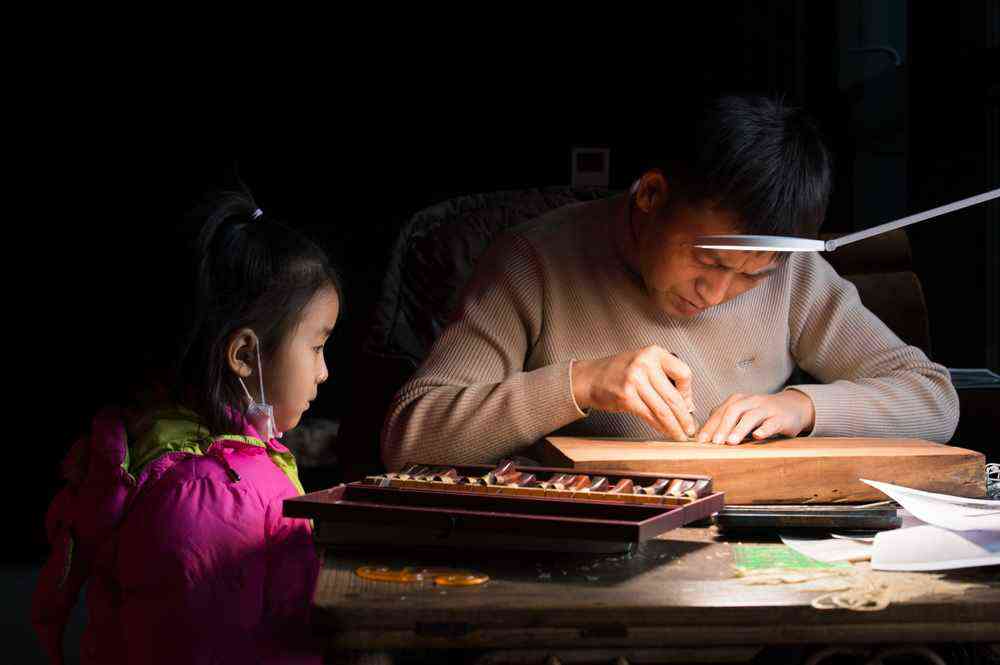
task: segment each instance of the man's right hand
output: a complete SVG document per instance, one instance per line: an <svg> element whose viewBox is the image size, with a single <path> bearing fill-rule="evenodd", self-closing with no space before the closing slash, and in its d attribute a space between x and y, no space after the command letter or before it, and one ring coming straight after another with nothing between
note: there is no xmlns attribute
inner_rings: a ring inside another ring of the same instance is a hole
<svg viewBox="0 0 1000 665"><path fill-rule="evenodd" d="M580 409L591 408L604 411L631 413L640 417L655 429L678 441L685 441L696 433L696 426L691 413L693 409L690 368L677 357L657 346L650 346L642 349L600 359L573 361L572 384L573 395Z"/></svg>

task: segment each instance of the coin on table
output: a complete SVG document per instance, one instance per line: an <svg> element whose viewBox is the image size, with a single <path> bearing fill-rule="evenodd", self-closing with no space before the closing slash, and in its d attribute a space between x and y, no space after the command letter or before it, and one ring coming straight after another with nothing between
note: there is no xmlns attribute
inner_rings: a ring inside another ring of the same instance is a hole
<svg viewBox="0 0 1000 665"><path fill-rule="evenodd" d="M439 575L434 578L435 584L442 586L474 586L482 584L489 580L488 575L466 572L455 572L446 574Z"/></svg>
<svg viewBox="0 0 1000 665"><path fill-rule="evenodd" d="M456 568L440 567L407 567L402 570L416 576L420 579L432 579L438 576L468 572Z"/></svg>
<svg viewBox="0 0 1000 665"><path fill-rule="evenodd" d="M397 570L388 567L376 566L363 566L356 569L355 572L361 578L378 581L410 583L422 580L424 578L407 569Z"/></svg>

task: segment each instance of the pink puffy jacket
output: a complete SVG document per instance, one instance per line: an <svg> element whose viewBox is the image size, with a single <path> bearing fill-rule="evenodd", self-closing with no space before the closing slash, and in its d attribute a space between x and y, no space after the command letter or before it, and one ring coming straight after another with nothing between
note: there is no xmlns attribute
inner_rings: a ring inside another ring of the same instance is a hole
<svg viewBox="0 0 1000 665"><path fill-rule="evenodd" d="M263 441L248 423L241 434L209 438L190 412L175 410L156 414L133 441L129 441L121 414L110 408L94 417L90 436L76 443L64 465L69 484L56 496L47 515L47 528L53 551L43 569L33 601L32 620L52 663L61 663L63 632L82 585L86 582L88 618L81 649L82 663L320 663L320 651L308 623L309 608L319 568L309 522L282 517L282 500L301 493L293 455L277 441Z"/></svg>

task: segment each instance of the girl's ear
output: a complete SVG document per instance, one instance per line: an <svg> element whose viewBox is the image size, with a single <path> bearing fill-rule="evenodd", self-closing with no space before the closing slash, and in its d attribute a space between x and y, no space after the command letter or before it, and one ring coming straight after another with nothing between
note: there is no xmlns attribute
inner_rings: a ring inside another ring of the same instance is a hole
<svg viewBox="0 0 1000 665"><path fill-rule="evenodd" d="M232 334L226 347L226 361L231 370L238 376L244 378L250 377L253 371L254 361L256 350L257 338L250 328L241 328Z"/></svg>

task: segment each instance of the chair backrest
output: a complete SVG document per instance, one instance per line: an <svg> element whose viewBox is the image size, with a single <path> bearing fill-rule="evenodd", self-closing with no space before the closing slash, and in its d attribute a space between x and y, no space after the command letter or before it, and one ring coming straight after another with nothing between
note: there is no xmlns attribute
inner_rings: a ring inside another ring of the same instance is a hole
<svg viewBox="0 0 1000 665"><path fill-rule="evenodd" d="M392 254L371 329L364 345L365 352L405 360L416 368L450 319L464 285L471 275L479 258L497 236L508 229L564 205L606 197L613 193L607 189L552 187L460 196L421 210L408 220L401 230Z"/></svg>
<svg viewBox="0 0 1000 665"><path fill-rule="evenodd" d="M931 354L931 345L927 307L920 281L913 271L910 243L905 230L898 229L889 233L854 243L824 255L838 272L857 287L861 301L904 341L921 349L927 354ZM820 235L824 240L837 236L831 235Z"/></svg>
<svg viewBox="0 0 1000 665"><path fill-rule="evenodd" d="M457 197L419 211L402 228L392 254L370 332L363 347L367 353L404 360L415 370L448 322L463 287L482 254L497 235L510 228L563 205L604 197L614 193L603 189L574 189L565 187L508 191ZM905 341L930 353L930 339L926 305L919 280L912 271L912 257L908 237L902 229L824 254L837 271L856 285L863 302Z"/></svg>
<svg viewBox="0 0 1000 665"><path fill-rule="evenodd" d="M375 308L372 325L362 346L361 363L364 372L351 406L342 419L338 439L338 456L343 480L351 480L380 471L379 438L382 422L395 393L415 371L452 316L463 288L484 251L497 236L508 229L564 205L603 198L612 194L610 190L591 188L550 187L458 196L415 213L401 228L388 264L381 294Z"/></svg>

